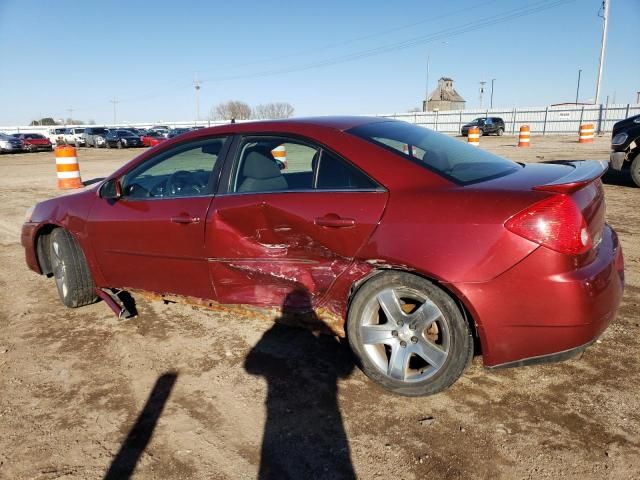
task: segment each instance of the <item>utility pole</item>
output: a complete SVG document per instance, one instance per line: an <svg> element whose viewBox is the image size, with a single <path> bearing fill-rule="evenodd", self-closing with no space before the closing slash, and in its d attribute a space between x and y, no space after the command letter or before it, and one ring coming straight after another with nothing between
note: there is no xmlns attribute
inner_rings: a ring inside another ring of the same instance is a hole
<svg viewBox="0 0 640 480"><path fill-rule="evenodd" d="M640 104L640 91L637 91L636 94L636 103L639 104Z"/></svg>
<svg viewBox="0 0 640 480"><path fill-rule="evenodd" d="M73 112L74 110L71 106L68 110L67 108L67 112L69 112L69 119L72 123L73 121Z"/></svg>
<svg viewBox="0 0 640 480"><path fill-rule="evenodd" d="M195 89L196 113L196 124L200 119L200 103L199 92L201 87L201 83L198 79L197 72L194 76L194 80L193 84Z"/></svg>
<svg viewBox="0 0 640 480"><path fill-rule="evenodd" d="M496 79L494 77L491 82L491 89L490 104L490 108L493 108L494 87L494 83Z"/></svg>
<svg viewBox="0 0 640 480"><path fill-rule="evenodd" d="M602 7L603 14L602 15L603 21L603 25L601 47L599 62L598 74L596 87L595 98L595 104L598 104L600 95L602 77L606 42L608 26L609 6L610 0L603 0Z"/></svg>
<svg viewBox="0 0 640 480"><path fill-rule="evenodd" d="M576 93L575 103L577 106L579 98L579 94L581 75L582 69L579 69L578 74L577 86Z"/></svg>
<svg viewBox="0 0 640 480"><path fill-rule="evenodd" d="M117 111L116 107L119 102L115 97L111 100L108 101L113 104L113 120L114 126L116 125L117 121Z"/></svg>
<svg viewBox="0 0 640 480"><path fill-rule="evenodd" d="M480 108L484 107L483 106L483 102L484 86L487 82L485 81L480 81L479 83L480 85L479 96L480 104Z"/></svg>

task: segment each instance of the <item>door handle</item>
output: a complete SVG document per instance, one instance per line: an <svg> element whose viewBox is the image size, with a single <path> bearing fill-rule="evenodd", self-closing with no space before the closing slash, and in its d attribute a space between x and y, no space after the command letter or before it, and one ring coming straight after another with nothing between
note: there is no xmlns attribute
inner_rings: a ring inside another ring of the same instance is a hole
<svg viewBox="0 0 640 480"><path fill-rule="evenodd" d="M197 223L201 222L199 217L194 217L187 215L183 215L179 216L170 218L172 223L181 224L186 224Z"/></svg>
<svg viewBox="0 0 640 480"><path fill-rule="evenodd" d="M316 225L324 227L341 228L350 227L355 226L355 219L351 218L343 218L335 214L328 214L323 217L316 217L314 221Z"/></svg>

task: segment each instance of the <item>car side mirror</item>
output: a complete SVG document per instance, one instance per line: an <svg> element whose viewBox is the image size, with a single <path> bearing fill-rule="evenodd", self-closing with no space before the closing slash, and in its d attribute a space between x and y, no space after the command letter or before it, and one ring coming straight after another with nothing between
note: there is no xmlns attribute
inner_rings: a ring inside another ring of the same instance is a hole
<svg viewBox="0 0 640 480"><path fill-rule="evenodd" d="M122 187L121 183L119 179L115 178L109 180L103 184L100 190L100 197L104 199L111 200L116 200L122 197Z"/></svg>

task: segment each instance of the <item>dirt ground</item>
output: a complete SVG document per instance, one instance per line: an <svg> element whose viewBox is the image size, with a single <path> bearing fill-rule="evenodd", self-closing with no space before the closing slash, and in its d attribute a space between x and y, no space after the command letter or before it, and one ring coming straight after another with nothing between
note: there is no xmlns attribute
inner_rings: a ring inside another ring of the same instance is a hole
<svg viewBox="0 0 640 480"><path fill-rule="evenodd" d="M458 383L441 395L423 398L406 398L390 394L373 384L354 366L348 350L332 338L280 326L238 310L211 311L135 297L139 317L119 321L103 302L71 311L59 302L53 281L27 270L19 237L25 210L37 201L56 195L53 153L0 155L0 440L0 479L58 479L127 478L129 474L138 479L170 478L223 479L288 478L272 464L261 465L261 452L268 452L289 469L290 478L329 478L468 479L472 478L511 479L640 479L640 191L623 175L606 175L607 219L619 233L625 254L627 287L618 318L581 359L551 365L492 371L483 368L479 357ZM603 137L588 145L577 145L575 137L533 137L530 149L517 149L514 137L482 137L480 146L519 161L566 159L607 159L609 138ZM139 151L79 149L83 180L105 176Z"/></svg>

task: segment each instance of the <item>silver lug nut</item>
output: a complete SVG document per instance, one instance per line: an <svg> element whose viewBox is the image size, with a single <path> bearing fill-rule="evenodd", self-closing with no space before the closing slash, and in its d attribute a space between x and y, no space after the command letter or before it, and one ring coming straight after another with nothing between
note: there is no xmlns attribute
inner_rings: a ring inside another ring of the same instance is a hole
<svg viewBox="0 0 640 480"><path fill-rule="evenodd" d="M404 323L402 320L398 320L397 323L398 326L401 327L405 324Z"/></svg>
<svg viewBox="0 0 640 480"><path fill-rule="evenodd" d="M408 344L404 341L401 341L400 344L401 347L406 347L407 345Z"/></svg>
<svg viewBox="0 0 640 480"><path fill-rule="evenodd" d="M416 336L412 336L414 337L411 337L411 342L415 344L416 343L418 342L418 338Z"/></svg>
<svg viewBox="0 0 640 480"><path fill-rule="evenodd" d="M398 332L395 330L394 329L391 333L393 337L397 337L398 336Z"/></svg>

